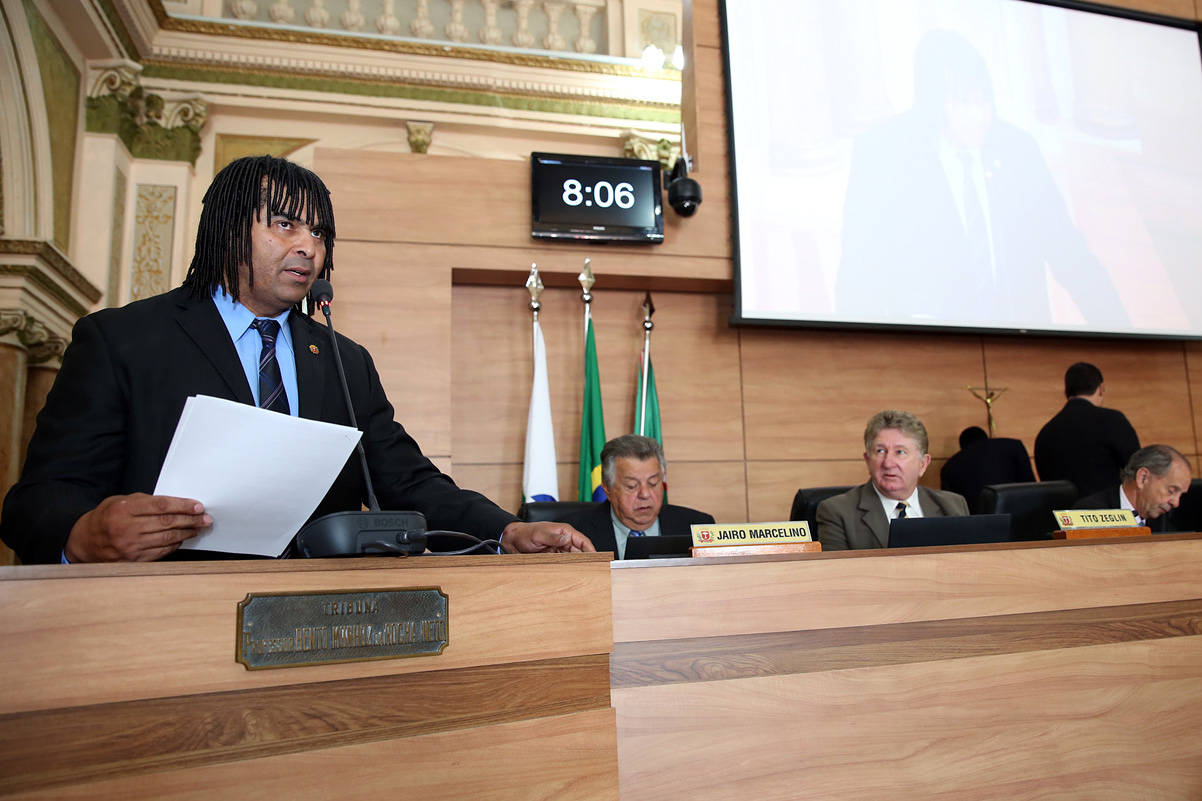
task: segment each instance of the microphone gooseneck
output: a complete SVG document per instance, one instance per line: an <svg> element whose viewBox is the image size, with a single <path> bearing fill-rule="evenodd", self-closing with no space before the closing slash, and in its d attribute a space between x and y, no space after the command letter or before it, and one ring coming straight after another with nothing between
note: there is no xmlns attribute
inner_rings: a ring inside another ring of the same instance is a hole
<svg viewBox="0 0 1202 801"><path fill-rule="evenodd" d="M357 510L330 513L310 522L297 535L297 547L301 554L309 558L369 555L385 555L404 556L422 554L427 548L426 522L423 513L410 511L381 512L373 487L361 436L355 444L365 482L369 511ZM351 425L357 427L351 396L331 317L332 287L327 280L317 279L311 289L311 299L324 313Z"/></svg>
<svg viewBox="0 0 1202 801"><path fill-rule="evenodd" d="M352 401L333 326L330 306L333 298L333 288L327 279L316 279L312 287L311 294L315 302L324 314L329 332L332 346L351 426L358 428ZM356 445L365 482L369 510L374 511L380 510L371 479L361 436Z"/></svg>

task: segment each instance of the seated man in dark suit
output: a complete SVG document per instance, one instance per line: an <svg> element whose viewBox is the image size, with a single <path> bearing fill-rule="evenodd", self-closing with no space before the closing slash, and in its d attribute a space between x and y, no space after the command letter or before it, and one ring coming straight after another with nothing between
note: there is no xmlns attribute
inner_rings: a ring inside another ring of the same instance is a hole
<svg viewBox="0 0 1202 801"><path fill-rule="evenodd" d="M975 514L979 512L980 495L983 488L988 485L1019 482L1034 482L1035 478L1028 452L1021 440L1009 438L990 438L984 430L977 425L964 429L959 438L960 451L949 458L940 471L941 486L943 490L957 493L966 499L971 513Z"/></svg>
<svg viewBox="0 0 1202 801"><path fill-rule="evenodd" d="M1182 495L1189 490L1191 482L1191 465L1181 453L1170 446L1157 444L1137 450L1120 474L1120 484L1081 499L1074 505L1075 509L1118 509L1131 510L1135 513L1137 526L1147 526L1154 532L1163 533L1175 530L1170 512L1178 507Z"/></svg>
<svg viewBox="0 0 1202 801"><path fill-rule="evenodd" d="M624 558L627 538L631 536L688 535L692 524L715 523L713 516L692 509L663 503L666 472L666 464L660 444L652 438L631 434L609 440L601 452L602 484L608 499L590 509L565 516L562 521L587 536L598 552L613 551L619 560Z"/></svg>
<svg viewBox="0 0 1202 801"><path fill-rule="evenodd" d="M887 548L890 520L901 517L954 516L970 514L965 499L959 495L918 486L918 481L930 464L927 431L919 419L909 412L889 410L879 413L870 419L864 433L865 462L870 474L868 482L845 493L822 501L817 510L817 537L825 551L880 548Z"/></svg>

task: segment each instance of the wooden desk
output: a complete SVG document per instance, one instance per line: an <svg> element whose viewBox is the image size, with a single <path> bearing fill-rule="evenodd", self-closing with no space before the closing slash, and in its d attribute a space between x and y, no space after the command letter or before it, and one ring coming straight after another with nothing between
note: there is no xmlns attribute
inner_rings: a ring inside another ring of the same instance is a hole
<svg viewBox="0 0 1202 801"><path fill-rule="evenodd" d="M1200 534L900 551L869 551L739 559L613 563L614 651L611 661L612 699L617 712L620 785L622 801L765 799L1123 799L1198 799L1202 794L1202 545Z"/></svg>
<svg viewBox="0 0 1202 801"><path fill-rule="evenodd" d="M0 796L24 799L380 799L615 799L713 799L1197 799L1202 778L1202 535L935 549L612 563L601 557L522 556L0 569ZM451 598L451 646L440 656L249 672L233 661L235 606L247 593L440 585Z"/></svg>
<svg viewBox="0 0 1202 801"><path fill-rule="evenodd" d="M0 571L0 796L22 799L435 799L617 799L615 720L608 693L608 654L611 649L609 556L522 556L12 567ZM438 586L448 597L449 643L440 656L249 671L235 661L237 606L249 593L367 590Z"/></svg>

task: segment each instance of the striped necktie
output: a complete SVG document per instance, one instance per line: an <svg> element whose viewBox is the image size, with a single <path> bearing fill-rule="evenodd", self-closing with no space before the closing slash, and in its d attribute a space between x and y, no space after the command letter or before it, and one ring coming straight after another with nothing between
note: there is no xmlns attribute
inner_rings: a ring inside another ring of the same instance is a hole
<svg viewBox="0 0 1202 801"><path fill-rule="evenodd" d="M276 355L276 343L280 325L277 321L269 319L257 319L251 324L259 333L262 343L259 367L259 407L286 414L291 414Z"/></svg>
<svg viewBox="0 0 1202 801"><path fill-rule="evenodd" d="M906 501L899 501L895 508L897 513L896 515L896 519L906 518L908 505Z"/></svg>

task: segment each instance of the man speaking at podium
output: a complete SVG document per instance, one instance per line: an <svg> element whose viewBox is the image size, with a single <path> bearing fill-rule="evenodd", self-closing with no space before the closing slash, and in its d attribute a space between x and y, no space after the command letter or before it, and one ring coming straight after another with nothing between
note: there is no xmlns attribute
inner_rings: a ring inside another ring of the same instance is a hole
<svg viewBox="0 0 1202 801"><path fill-rule="evenodd" d="M178 548L213 522L201 504L192 499L151 495L187 397L202 394L250 404L301 417L346 425L348 412L327 329L313 322L300 308L317 278L327 278L333 267L334 217L327 187L316 174L286 160L263 156L238 159L218 173L204 198L194 257L182 287L120 308L99 311L79 320L29 446L22 477L5 498L0 535L25 563L144 561L168 558L210 558L221 555ZM369 353L341 335L338 342L373 483L384 509L420 511L433 529L460 531L501 542L508 551L593 551L584 535L561 523L522 523L478 493L460 489L428 460L394 417ZM357 457L353 454L312 516L362 508L367 486ZM263 471L271 471L272 454L264 453Z"/></svg>
<svg viewBox="0 0 1202 801"><path fill-rule="evenodd" d="M868 482L845 493L828 499L819 504L816 517L818 538L824 551L858 549L887 548L890 521L902 517L964 516L970 514L965 499L958 494L919 487L918 482L930 463L928 435L925 427L915 415L902 411L881 411L869 420L864 434L865 448L864 459L871 475Z"/></svg>

